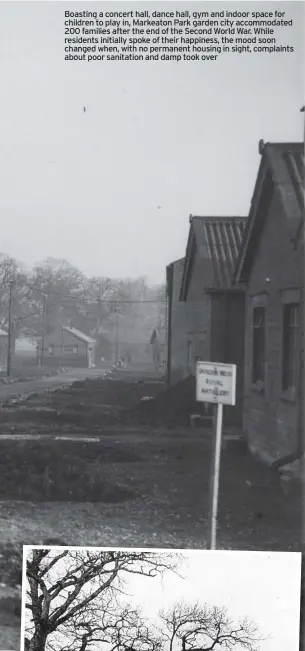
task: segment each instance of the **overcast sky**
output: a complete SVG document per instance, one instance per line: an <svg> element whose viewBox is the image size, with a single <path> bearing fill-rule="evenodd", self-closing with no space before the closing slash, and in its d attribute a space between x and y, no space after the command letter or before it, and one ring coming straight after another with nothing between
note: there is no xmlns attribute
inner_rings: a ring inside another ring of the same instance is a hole
<svg viewBox="0 0 305 651"><path fill-rule="evenodd" d="M126 585L127 601L133 605L140 605L145 616L151 619L153 623L158 623L158 614L163 608L168 609L177 602L183 601L190 604L200 603L212 606L224 606L232 618L238 620L246 617L254 622L259 627L261 635L264 639L261 644L261 651L298 651L299 633L300 585L301 554L290 552L286 553L212 551L182 551L183 561L179 568L179 576L167 571L162 578L150 579L136 575L127 575Z"/></svg>
<svg viewBox="0 0 305 651"><path fill-rule="evenodd" d="M294 19L294 26L288 30L290 44L296 48L293 54L230 55L215 62L186 63L158 62L120 62L110 63L64 62L63 31L64 10L105 10L107 3L53 1L35 2L0 1L0 74L4 91L0 105L1 242L0 249L30 264L49 256L67 259L86 273L113 276L145 275L154 283L164 280L165 264L184 255L190 213L205 215L247 215L259 162L258 141L301 141L303 130L301 107L304 102L302 58L303 2L280 2L281 8ZM211 10L211 4L203 2L152 2L148 2L150 9L169 9ZM224 8L273 9L276 3L213 2L213 7ZM146 9L144 2L123 2L125 8Z"/></svg>
<svg viewBox="0 0 305 651"><path fill-rule="evenodd" d="M259 626L262 636L268 638L261 643L261 651L299 651L299 631L300 583L301 555L292 553L237 552L225 552L197 551L195 552L183 552L185 559L180 571L184 579L167 572L162 580L149 581L146 591L137 576L130 581L132 593L141 595L140 602L144 611L153 618L161 609L181 600L191 603L199 602L226 607L233 618L249 617Z"/></svg>

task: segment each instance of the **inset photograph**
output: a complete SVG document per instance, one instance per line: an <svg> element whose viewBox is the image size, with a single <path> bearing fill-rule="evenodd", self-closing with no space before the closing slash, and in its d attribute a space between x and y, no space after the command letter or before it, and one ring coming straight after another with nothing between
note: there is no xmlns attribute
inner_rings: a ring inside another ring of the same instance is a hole
<svg viewBox="0 0 305 651"><path fill-rule="evenodd" d="M297 553L238 552L220 551L184 551L89 548L60 548L24 547L24 560L21 650L32 651L285 651L299 651L301 554Z"/></svg>

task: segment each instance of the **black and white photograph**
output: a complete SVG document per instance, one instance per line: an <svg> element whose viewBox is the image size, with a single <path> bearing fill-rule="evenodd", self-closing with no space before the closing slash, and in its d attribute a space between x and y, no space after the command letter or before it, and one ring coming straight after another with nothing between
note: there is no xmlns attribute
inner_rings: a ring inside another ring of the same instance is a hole
<svg viewBox="0 0 305 651"><path fill-rule="evenodd" d="M288 651L298 651L299 627L299 593L301 553L234 552L169 552L165 550L102 550L90 548L58 549L25 548L26 571L23 589L23 649L31 651L91 651Z"/></svg>
<svg viewBox="0 0 305 651"><path fill-rule="evenodd" d="M202 551L202 568L213 559L233 559L244 581L252 581L239 558L267 559L265 567L272 568L276 593L282 573L275 564L304 551L302 514L304 493L304 229L305 1L101 0L0 0L0 73L3 90L0 111L1 236L0 241L0 651L17 651L20 637L23 545L67 548L61 562L83 562L85 552L76 549L115 549L168 550L168 554ZM178 616L207 617L203 637L190 628L170 638L171 619L160 619L157 607L137 619L139 600L120 620L125 596L112 622L112 600L105 616L105 640L96 644L99 651L188 651L233 649L232 638L220 645L207 633L240 620L239 604L252 619L251 604L225 600L225 578L218 593L206 591L207 607L190 599ZM81 614L42 642L27 611L25 635L31 651L94 651L95 604L84 621ZM296 633L284 642L235 641L246 651L296 650ZM267 598L267 580L261 578L262 596L253 588L258 610L253 605L253 617L265 636L264 600L277 611L277 596ZM54 582L55 613L63 599L52 570L47 580ZM33 551L40 572L56 550L43 555ZM290 604L286 590L283 617ZM225 611L216 610L223 595ZM255 581L255 563L248 561ZM34 595L30 574L27 589ZM36 578L36 591L44 585Z"/></svg>

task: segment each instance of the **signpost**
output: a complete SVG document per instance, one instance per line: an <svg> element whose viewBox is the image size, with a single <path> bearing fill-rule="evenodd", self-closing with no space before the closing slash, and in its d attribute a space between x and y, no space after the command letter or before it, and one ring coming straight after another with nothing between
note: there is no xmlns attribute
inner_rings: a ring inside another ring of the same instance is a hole
<svg viewBox="0 0 305 651"><path fill-rule="evenodd" d="M210 517L210 547L212 550L216 549L216 535L218 503L220 465L222 434L223 404L234 406L236 398L236 365L231 364L216 363L197 361L196 378L196 400L200 402L207 402L217 404L213 442L213 450L211 476Z"/></svg>

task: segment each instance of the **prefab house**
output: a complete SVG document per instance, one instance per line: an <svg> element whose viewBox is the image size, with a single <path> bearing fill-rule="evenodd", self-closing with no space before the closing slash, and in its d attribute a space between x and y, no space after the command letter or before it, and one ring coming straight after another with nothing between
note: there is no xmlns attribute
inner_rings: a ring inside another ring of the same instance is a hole
<svg viewBox="0 0 305 651"><path fill-rule="evenodd" d="M246 334L244 407L243 412L243 427L251 451L269 463L276 461L278 465L299 458L302 447L302 403L304 399L302 342L304 333L303 308L304 258L302 248L304 241L304 145L300 143L265 143L260 140L259 149L261 158L244 239L236 268L235 281L246 287Z"/></svg>
<svg viewBox="0 0 305 651"><path fill-rule="evenodd" d="M96 364L96 340L76 328L68 326L63 326L55 329L51 332L47 334L40 341L37 347L37 360L40 365L42 362L46 366L90 368ZM43 347L43 355L42 352L42 345Z"/></svg>
<svg viewBox="0 0 305 651"><path fill-rule="evenodd" d="M180 300L184 305L184 355L183 376L195 375L197 360L237 364L237 406L225 408L224 415L226 421L236 425L241 424L242 416L243 384L244 353L245 311L244 288L232 284L233 276L247 221L245 217L191 217L189 235L181 279Z"/></svg>

